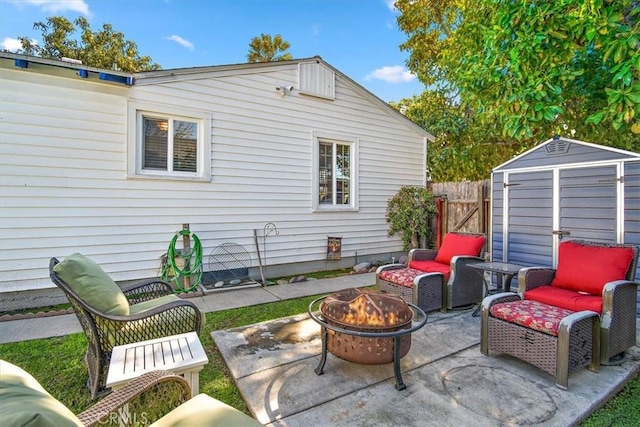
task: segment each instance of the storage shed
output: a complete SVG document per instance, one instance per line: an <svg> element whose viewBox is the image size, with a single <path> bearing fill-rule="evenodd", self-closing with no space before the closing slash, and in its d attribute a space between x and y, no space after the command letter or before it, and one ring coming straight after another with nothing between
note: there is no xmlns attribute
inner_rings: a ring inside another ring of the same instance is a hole
<svg viewBox="0 0 640 427"><path fill-rule="evenodd" d="M538 265L555 267L557 263L558 246L562 239L584 239L640 245L640 154L577 140L557 137L547 141L493 169L491 181L492 216L490 238L491 259L528 266Z"/></svg>

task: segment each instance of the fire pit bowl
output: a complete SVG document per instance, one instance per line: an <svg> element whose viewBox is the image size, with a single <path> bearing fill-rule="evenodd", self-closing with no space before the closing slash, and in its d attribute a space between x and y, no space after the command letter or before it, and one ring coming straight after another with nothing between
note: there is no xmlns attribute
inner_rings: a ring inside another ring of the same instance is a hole
<svg viewBox="0 0 640 427"><path fill-rule="evenodd" d="M407 354L411 346L411 333L421 328L428 321L424 311L412 304L407 303L399 297L393 294L354 288L339 291L313 301L309 306L308 312L311 318L322 326L322 355L320 363L315 372L322 375L327 351L342 359L359 364L384 364L393 362L396 379L396 388L400 390L405 388L400 371L400 359ZM319 314L312 309L319 303Z"/></svg>
<svg viewBox="0 0 640 427"><path fill-rule="evenodd" d="M320 309L324 320L330 325L339 327L349 331L378 333L391 332L410 328L413 317L413 312L404 300L395 295L356 289L352 288L330 294L321 304ZM393 359L394 338L390 337L367 337L330 330L327 339L328 351L338 357L356 363L373 365L391 363ZM411 346L411 334L404 334L400 340L400 358L404 357L408 352Z"/></svg>

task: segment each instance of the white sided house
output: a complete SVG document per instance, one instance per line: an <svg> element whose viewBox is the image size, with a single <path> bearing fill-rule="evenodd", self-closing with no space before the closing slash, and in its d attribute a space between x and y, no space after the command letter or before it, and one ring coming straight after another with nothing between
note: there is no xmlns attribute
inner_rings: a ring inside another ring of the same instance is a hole
<svg viewBox="0 0 640 427"><path fill-rule="evenodd" d="M162 257L175 233L186 223L202 242L204 271L208 271L208 255L222 244L240 244L249 253L251 276L258 279L257 240L267 277L349 267L356 262L389 259L403 249L399 237L389 237L385 214L388 200L404 185L425 185L427 142L434 137L319 57L288 61L174 69L131 74L89 67L85 65L1 52L0 57L0 301L10 301L19 291L31 291L35 298L55 288L48 276L49 260L80 252L97 262L118 282L159 276ZM342 237L340 260L327 260L328 237ZM273 223L279 232L264 237L267 223Z"/></svg>

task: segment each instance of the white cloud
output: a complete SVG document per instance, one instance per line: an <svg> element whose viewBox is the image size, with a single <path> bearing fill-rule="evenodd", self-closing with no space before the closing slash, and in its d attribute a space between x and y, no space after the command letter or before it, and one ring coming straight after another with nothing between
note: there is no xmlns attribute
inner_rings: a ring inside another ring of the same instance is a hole
<svg viewBox="0 0 640 427"><path fill-rule="evenodd" d="M38 7L45 12L58 13L68 11L73 12L77 12L85 16L91 16L91 13L89 9L89 5L83 0L8 0L12 3L20 5L32 5Z"/></svg>
<svg viewBox="0 0 640 427"><path fill-rule="evenodd" d="M388 9L392 11L396 11L395 4L395 0L385 0L385 3Z"/></svg>
<svg viewBox="0 0 640 427"><path fill-rule="evenodd" d="M189 41L177 35L172 35L168 37L166 37L167 39L175 42L190 50L194 50L194 44Z"/></svg>
<svg viewBox="0 0 640 427"><path fill-rule="evenodd" d="M406 83L411 82L416 79L416 76L414 75L404 67L399 65L393 66L384 66L373 71L365 76L365 81L376 80L381 80L390 83Z"/></svg>
<svg viewBox="0 0 640 427"><path fill-rule="evenodd" d="M11 52L15 52L21 49L22 47L20 40L13 38L5 37L0 43L0 48L4 50L7 50Z"/></svg>

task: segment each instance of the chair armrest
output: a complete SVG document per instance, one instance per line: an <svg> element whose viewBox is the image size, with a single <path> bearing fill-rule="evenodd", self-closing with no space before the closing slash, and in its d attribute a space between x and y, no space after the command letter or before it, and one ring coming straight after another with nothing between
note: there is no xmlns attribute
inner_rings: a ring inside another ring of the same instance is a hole
<svg viewBox="0 0 640 427"><path fill-rule="evenodd" d="M485 262L485 259L481 257L457 255L452 257L450 266L452 270L465 267L469 264L474 263Z"/></svg>
<svg viewBox="0 0 640 427"><path fill-rule="evenodd" d="M419 261L428 260L434 260L437 254L437 251L432 249L411 249L408 255L408 260L409 262L413 260Z"/></svg>
<svg viewBox="0 0 640 427"><path fill-rule="evenodd" d="M173 293L173 289L170 284L157 278L152 278L123 286L122 290L131 305L133 304L153 299Z"/></svg>
<svg viewBox="0 0 640 427"><path fill-rule="evenodd" d="M637 343L636 332L636 312L637 288L640 284L636 282L625 280L620 280L607 283L604 287L602 295L602 310L600 322L601 327L602 337L600 344L600 355L602 363L608 364L610 358L621 352L625 351L630 347Z"/></svg>
<svg viewBox="0 0 640 427"><path fill-rule="evenodd" d="M602 313L602 317L611 316L615 313L624 311L624 307L632 307L631 313L635 311L637 295L637 289L640 283L624 280L616 280L608 283L604 286L602 296L603 297L602 301L603 305Z"/></svg>
<svg viewBox="0 0 640 427"><path fill-rule="evenodd" d="M520 270L518 274L518 293L524 296L524 292L531 290L544 285L549 285L553 280L556 270L548 267L525 267Z"/></svg>
<svg viewBox="0 0 640 427"><path fill-rule="evenodd" d="M483 273L467 266L471 263L486 262L483 258L472 256L459 256L453 256L450 263L450 268L451 274L449 278L449 284L452 286L459 286L472 287L480 290L486 288L485 278ZM482 294L478 295L478 299L482 297Z"/></svg>
<svg viewBox="0 0 640 427"><path fill-rule="evenodd" d="M395 263L393 264L389 264L383 265L378 267L376 271L376 275L379 275L382 271L399 269L406 268L407 268L407 266L403 264L399 263Z"/></svg>
<svg viewBox="0 0 640 427"><path fill-rule="evenodd" d="M101 313L95 320L97 327L108 339L101 340L101 345L109 352L113 347L134 342L193 331L199 334L203 321L203 314L193 302L182 299L178 299L138 313L126 316L112 315Z"/></svg>
<svg viewBox="0 0 640 427"><path fill-rule="evenodd" d="M191 398L191 391L188 384L181 376L165 371L153 371L144 374L130 382L122 388L117 390L110 394L77 416L85 426L116 425L128 425L135 420L142 425L146 425L158 419Z"/></svg>
<svg viewBox="0 0 640 427"><path fill-rule="evenodd" d="M496 294L490 295L482 299L481 308L481 335L480 350L482 354L487 355L489 354L489 332L490 310L492 306L501 303L517 301L521 300L521 296L516 293L512 292L504 292Z"/></svg>
<svg viewBox="0 0 640 427"><path fill-rule="evenodd" d="M193 311L199 315L200 315L200 310L193 302L177 297L175 301L170 301L164 304L136 313L130 314L127 316L118 316L104 313L100 313L102 318L114 322L122 322L126 323L133 322L137 320L147 319L156 316L162 319L163 315L167 312L175 310L188 311Z"/></svg>
<svg viewBox="0 0 640 427"><path fill-rule="evenodd" d="M492 306L501 303L509 302L518 301L522 299L517 293L513 292L502 292L496 294L490 295L484 298L481 304L482 312L488 312Z"/></svg>

